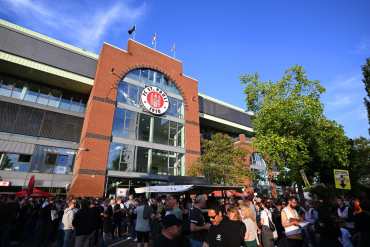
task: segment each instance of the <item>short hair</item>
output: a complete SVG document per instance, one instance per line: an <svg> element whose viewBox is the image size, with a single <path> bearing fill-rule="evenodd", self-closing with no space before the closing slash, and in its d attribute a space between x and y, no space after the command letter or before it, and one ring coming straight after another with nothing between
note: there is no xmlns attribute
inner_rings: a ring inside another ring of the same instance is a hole
<svg viewBox="0 0 370 247"><path fill-rule="evenodd" d="M360 202L360 206L362 210L369 211L370 211L370 201L368 200L364 200Z"/></svg>
<svg viewBox="0 0 370 247"><path fill-rule="evenodd" d="M15 200L16 196L14 194L10 194L12 195L9 195L9 199L11 200Z"/></svg>
<svg viewBox="0 0 370 247"><path fill-rule="evenodd" d="M72 204L75 205L75 201L73 200L71 200L68 204L68 206L71 206Z"/></svg>
<svg viewBox="0 0 370 247"><path fill-rule="evenodd" d="M177 203L179 203L179 196L177 195L172 195L170 196L174 199L172 200L176 200Z"/></svg>
<svg viewBox="0 0 370 247"><path fill-rule="evenodd" d="M244 204L244 201L242 200L238 200L238 205L240 206Z"/></svg>
<svg viewBox="0 0 370 247"><path fill-rule="evenodd" d="M89 201L85 199L83 201L82 199L81 206L83 208L88 208L89 206Z"/></svg>
<svg viewBox="0 0 370 247"><path fill-rule="evenodd" d="M342 218L336 218L335 221L336 224L342 224L347 222Z"/></svg>
<svg viewBox="0 0 370 247"><path fill-rule="evenodd" d="M195 204L198 204L202 202L205 202L205 197L202 195L198 195L195 200Z"/></svg>
<svg viewBox="0 0 370 247"><path fill-rule="evenodd" d="M132 195L133 194L129 195L129 199L131 200L135 197Z"/></svg>
<svg viewBox="0 0 370 247"><path fill-rule="evenodd" d="M291 201L296 200L298 203L298 198L294 196L290 196L288 199L288 201Z"/></svg>
<svg viewBox="0 0 370 247"><path fill-rule="evenodd" d="M32 204L36 204L37 200L36 202L36 199L32 199L31 202Z"/></svg>
<svg viewBox="0 0 370 247"><path fill-rule="evenodd" d="M336 199L338 199L342 201L343 203L344 201L344 200L341 196L337 196Z"/></svg>
<svg viewBox="0 0 370 247"><path fill-rule="evenodd" d="M212 204L210 208L208 209L210 210L214 210L217 216L218 214L219 216L220 211L222 215L224 211L224 208L220 205L216 204Z"/></svg>
<svg viewBox="0 0 370 247"><path fill-rule="evenodd" d="M115 199L110 199L110 203L115 203L116 202Z"/></svg>
<svg viewBox="0 0 370 247"><path fill-rule="evenodd" d="M229 208L228 207L227 213L234 213L236 218L238 221L242 221L242 219L237 207L233 206Z"/></svg>
<svg viewBox="0 0 370 247"><path fill-rule="evenodd" d="M49 202L55 202L56 201L56 197L54 196L53 196L49 198Z"/></svg>

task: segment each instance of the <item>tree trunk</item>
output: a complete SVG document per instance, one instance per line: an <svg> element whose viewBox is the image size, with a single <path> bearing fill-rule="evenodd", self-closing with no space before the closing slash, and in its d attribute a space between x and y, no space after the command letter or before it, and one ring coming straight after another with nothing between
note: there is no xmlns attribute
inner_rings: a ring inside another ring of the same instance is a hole
<svg viewBox="0 0 370 247"><path fill-rule="evenodd" d="M297 181L298 192L300 199L301 206L304 207L304 204L305 200L303 191L301 178L299 176L299 179Z"/></svg>

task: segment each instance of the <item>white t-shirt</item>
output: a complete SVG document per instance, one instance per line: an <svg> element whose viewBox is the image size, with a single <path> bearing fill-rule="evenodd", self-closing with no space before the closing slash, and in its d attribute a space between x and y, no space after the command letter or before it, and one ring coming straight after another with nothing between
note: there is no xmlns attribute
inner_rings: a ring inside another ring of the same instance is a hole
<svg viewBox="0 0 370 247"><path fill-rule="evenodd" d="M338 238L341 242L344 247L353 247L353 246L350 240L348 239L352 237L348 230L344 229L345 228L340 228L342 232L342 237L340 238Z"/></svg>
<svg viewBox="0 0 370 247"><path fill-rule="evenodd" d="M271 222L272 220L272 216L270 211L266 209L264 209L261 213L260 215L261 219L264 219L264 221L263 225L270 227L269 226L268 216L269 217Z"/></svg>

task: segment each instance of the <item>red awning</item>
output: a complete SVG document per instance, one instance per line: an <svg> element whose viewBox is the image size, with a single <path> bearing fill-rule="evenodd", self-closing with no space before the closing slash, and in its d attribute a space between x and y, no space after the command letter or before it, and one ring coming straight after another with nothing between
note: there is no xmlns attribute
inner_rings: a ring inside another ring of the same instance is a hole
<svg viewBox="0 0 370 247"><path fill-rule="evenodd" d="M33 197L47 197L54 196L54 195L37 189L33 189L33 191L30 195L31 199ZM21 191L13 194L19 197L26 197L27 195L27 190L23 190L25 191Z"/></svg>
<svg viewBox="0 0 370 247"><path fill-rule="evenodd" d="M236 197L241 197L243 196L246 197L250 195L246 192L240 193L239 193L233 190L227 190L226 193L226 197L229 197L233 195ZM222 197L222 191L215 191L213 192L215 197ZM210 195L213 193L209 194Z"/></svg>

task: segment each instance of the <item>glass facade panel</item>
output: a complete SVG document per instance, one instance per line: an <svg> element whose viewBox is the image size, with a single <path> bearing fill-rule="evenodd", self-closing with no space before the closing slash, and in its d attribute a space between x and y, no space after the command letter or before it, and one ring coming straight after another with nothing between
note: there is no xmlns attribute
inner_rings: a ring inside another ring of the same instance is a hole
<svg viewBox="0 0 370 247"><path fill-rule="evenodd" d="M123 137L123 131L125 122L125 118L126 110L121 108L116 108L115 111L113 126L112 131L112 135L114 136Z"/></svg>
<svg viewBox="0 0 370 247"><path fill-rule="evenodd" d="M109 152L107 169L110 170L119 170L120 155L121 153L122 146L123 144L111 142Z"/></svg>
<svg viewBox="0 0 370 247"><path fill-rule="evenodd" d="M27 90L28 84L29 83L21 80L17 80L14 87L13 91L10 97L18 99L23 100L24 97Z"/></svg>
<svg viewBox="0 0 370 247"><path fill-rule="evenodd" d="M8 97L10 97L12 93L13 88L15 83L15 79L8 77L4 77L0 86L0 95Z"/></svg>
<svg viewBox="0 0 370 247"><path fill-rule="evenodd" d="M153 174L168 175L168 153L169 152L160 150L154 149L153 150L152 158L152 162L151 173Z"/></svg>
<svg viewBox="0 0 370 247"><path fill-rule="evenodd" d="M138 119L138 140L150 142L148 141L151 141L150 137L151 127L150 129L152 118L154 118L144 114L140 114L139 118Z"/></svg>
<svg viewBox="0 0 370 247"><path fill-rule="evenodd" d="M168 139L169 124L169 120L164 119L160 118L154 117L154 129L153 134L154 132L153 141L155 143L167 145L168 145Z"/></svg>
<svg viewBox="0 0 370 247"><path fill-rule="evenodd" d="M48 103L49 98L50 94L49 96L51 89L48 87L46 87L42 86L41 88L37 99L36 102L37 103L45 105L49 104Z"/></svg>
<svg viewBox="0 0 370 247"><path fill-rule="evenodd" d="M16 162L18 161L19 155L19 154L1 153L0 154L0 170L10 171L14 171L16 166Z"/></svg>
<svg viewBox="0 0 370 247"><path fill-rule="evenodd" d="M60 90L52 89L50 94L50 98L48 104L50 106L54 107L58 107L59 105L60 100L62 93Z"/></svg>
<svg viewBox="0 0 370 247"><path fill-rule="evenodd" d="M250 165L252 165L266 167L265 161L263 159L259 154L260 153L256 152L254 154L253 152L250 158Z"/></svg>
<svg viewBox="0 0 370 247"><path fill-rule="evenodd" d="M132 172L147 173L148 173L148 166L149 156L150 156L149 152L151 152L151 149L143 147L137 147L137 152L136 169Z"/></svg>
<svg viewBox="0 0 370 247"><path fill-rule="evenodd" d="M180 147L185 148L185 128L184 124L178 123L177 141L177 146Z"/></svg>
<svg viewBox="0 0 370 247"><path fill-rule="evenodd" d="M36 102L37 97L40 89L40 85L35 85L37 84L30 83L24 99L24 100L32 102Z"/></svg>

